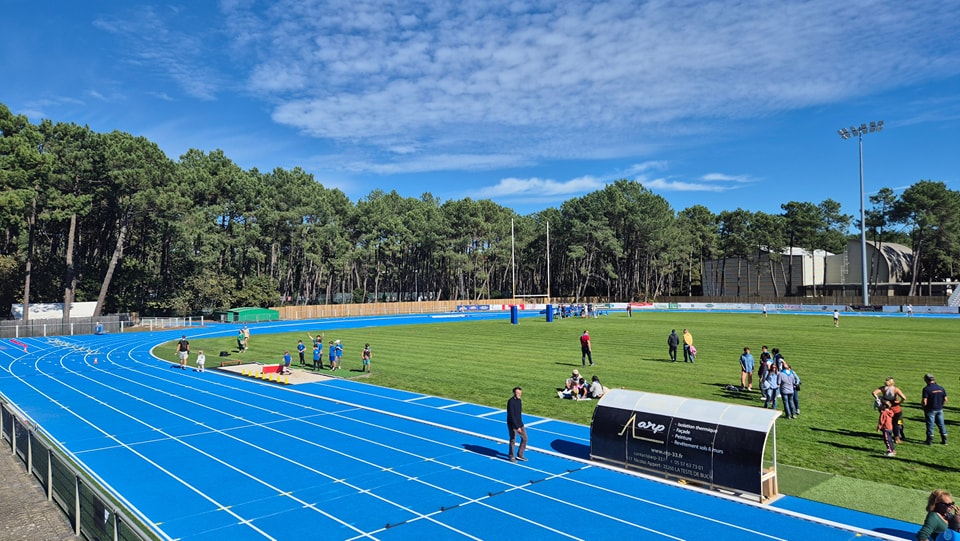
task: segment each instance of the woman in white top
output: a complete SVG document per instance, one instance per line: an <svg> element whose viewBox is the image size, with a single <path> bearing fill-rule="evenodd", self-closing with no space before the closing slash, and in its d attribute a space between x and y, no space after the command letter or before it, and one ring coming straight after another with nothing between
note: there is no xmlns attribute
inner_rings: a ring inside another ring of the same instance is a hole
<svg viewBox="0 0 960 541"><path fill-rule="evenodd" d="M604 393L604 389L598 377L599 376L594 375L590 384L588 392L588 396L591 398L598 399L602 397Z"/></svg>

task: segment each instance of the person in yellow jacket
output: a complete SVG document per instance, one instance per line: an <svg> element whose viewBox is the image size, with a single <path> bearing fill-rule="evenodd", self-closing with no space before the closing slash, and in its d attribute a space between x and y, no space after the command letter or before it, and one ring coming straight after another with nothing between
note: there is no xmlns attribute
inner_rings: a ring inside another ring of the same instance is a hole
<svg viewBox="0 0 960 541"><path fill-rule="evenodd" d="M684 357L684 361L692 363L696 360L695 359L694 355L690 352L693 345L693 338L691 334L688 329L683 329Z"/></svg>

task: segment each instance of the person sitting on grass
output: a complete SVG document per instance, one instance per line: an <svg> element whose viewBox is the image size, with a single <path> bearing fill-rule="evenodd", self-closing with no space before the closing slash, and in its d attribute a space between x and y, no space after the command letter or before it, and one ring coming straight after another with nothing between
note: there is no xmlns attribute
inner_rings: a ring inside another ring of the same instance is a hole
<svg viewBox="0 0 960 541"><path fill-rule="evenodd" d="M573 398L573 392L574 388L577 384L580 378L580 374L578 370L574 369L570 377L565 380L564 387L558 391L558 397L563 398Z"/></svg>
<svg viewBox="0 0 960 541"><path fill-rule="evenodd" d="M601 398L605 394L605 390L598 376L594 375L588 389L588 393L587 394L589 398L597 399Z"/></svg>
<svg viewBox="0 0 960 541"><path fill-rule="evenodd" d="M575 400L582 400L587 399L588 386L587 385L584 378L580 377L577 381L572 390L573 394L572 398Z"/></svg>

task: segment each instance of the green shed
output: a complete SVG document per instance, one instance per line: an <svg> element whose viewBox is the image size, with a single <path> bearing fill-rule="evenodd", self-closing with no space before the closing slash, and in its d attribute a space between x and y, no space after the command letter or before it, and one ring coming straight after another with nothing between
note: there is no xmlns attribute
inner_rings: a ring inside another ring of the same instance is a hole
<svg viewBox="0 0 960 541"><path fill-rule="evenodd" d="M226 310L221 310L213 312L213 316L215 321L231 323L232 322L249 323L267 321L276 321L280 320L279 311L270 309L255 307L239 307Z"/></svg>

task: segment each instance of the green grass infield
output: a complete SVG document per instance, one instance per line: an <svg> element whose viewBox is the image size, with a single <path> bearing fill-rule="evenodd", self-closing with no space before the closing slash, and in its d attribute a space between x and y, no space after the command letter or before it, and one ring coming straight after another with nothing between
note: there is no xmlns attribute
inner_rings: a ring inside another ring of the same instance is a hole
<svg viewBox="0 0 960 541"><path fill-rule="evenodd" d="M777 420L777 448L781 492L915 523L922 522L926 495L934 488L960 490L960 433L958 426L960 394L945 409L948 429L958 436L947 445L924 445L925 427L920 401L924 373L933 373L950 397L957 387L957 319L888 317L843 315L836 329L830 314L806 315L727 313L634 312L632 318L621 312L594 319L522 318L518 325L510 325L508 313L498 320L362 328L325 332L326 341L339 338L345 346L343 368L337 376L361 379L368 383L503 408L515 385L524 387L524 413L589 425L596 401L575 402L558 398L556 392L575 367L588 379L597 374L607 387L632 389L761 407L760 392L731 392L724 387L740 384L739 356L746 345L758 359L761 346L777 347L803 380L798 418ZM297 369L296 340L304 340L312 357L306 333L258 335L254 326L249 351L238 356L234 337L191 341L191 350L205 349L210 367L220 362L213 352L229 351L234 358L276 363L289 348ZM896 457L886 458L871 392L892 376L909 399L902 410L907 441L898 446ZM696 364L669 362L666 341L671 329L690 328L698 354ZM586 328L592 337L595 366L582 368L578 338ZM370 342L374 354L371 374L360 373L362 344ZM173 342L154 351L163 359L175 361ZM312 334L325 331L320 321Z"/></svg>

